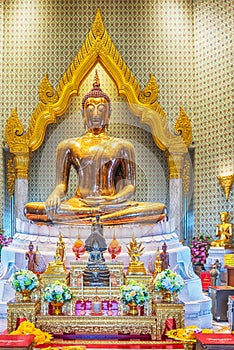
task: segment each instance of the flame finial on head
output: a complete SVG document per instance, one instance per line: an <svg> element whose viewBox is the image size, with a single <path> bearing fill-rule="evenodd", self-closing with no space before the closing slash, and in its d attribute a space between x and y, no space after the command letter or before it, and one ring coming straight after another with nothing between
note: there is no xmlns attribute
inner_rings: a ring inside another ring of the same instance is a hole
<svg viewBox="0 0 234 350"><path fill-rule="evenodd" d="M90 98L104 98L108 102L109 110L109 114L111 110L111 105L109 96L105 93L104 93L100 87L100 81L97 70L95 72L94 78L93 87L90 92L87 93L84 97L82 101L82 108L84 111L84 106L87 99Z"/></svg>

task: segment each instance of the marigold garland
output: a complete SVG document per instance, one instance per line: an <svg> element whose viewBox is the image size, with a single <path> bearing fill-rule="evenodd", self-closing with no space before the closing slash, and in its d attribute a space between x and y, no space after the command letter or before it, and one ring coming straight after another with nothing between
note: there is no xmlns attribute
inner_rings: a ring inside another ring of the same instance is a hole
<svg viewBox="0 0 234 350"><path fill-rule="evenodd" d="M201 329L196 326L191 325L184 328L180 328L168 331L166 334L167 334L167 336L173 339L183 341L189 341L196 342L196 339L195 334L204 333L208 334L214 332L210 329Z"/></svg>
<svg viewBox="0 0 234 350"><path fill-rule="evenodd" d="M37 329L34 324L28 321L24 321L18 326L17 330L14 331L9 334L16 335L27 335L32 334L30 335L35 335L34 342L33 340L34 345L48 343L52 340L53 336L50 333L41 331L38 327Z"/></svg>

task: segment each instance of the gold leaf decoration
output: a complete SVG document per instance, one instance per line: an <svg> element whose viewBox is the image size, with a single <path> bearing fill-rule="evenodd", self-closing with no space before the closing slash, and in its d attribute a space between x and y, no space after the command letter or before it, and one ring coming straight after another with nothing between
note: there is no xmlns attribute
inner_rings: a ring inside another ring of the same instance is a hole
<svg viewBox="0 0 234 350"><path fill-rule="evenodd" d="M186 196L189 190L190 184L190 163L188 159L185 162L183 172L182 178L183 184L183 192L184 196Z"/></svg>
<svg viewBox="0 0 234 350"><path fill-rule="evenodd" d="M100 9L98 9L96 13L96 15L95 20L91 29L92 32L95 38L99 37L100 38L101 38L105 30L105 28L102 19Z"/></svg>
<svg viewBox="0 0 234 350"><path fill-rule="evenodd" d="M44 78L42 80L39 91L39 97L41 102L45 104L50 103L54 103L58 101L58 94L56 90L54 90L49 81L47 73Z"/></svg>
<svg viewBox="0 0 234 350"><path fill-rule="evenodd" d="M9 159L7 164L8 174L7 182L9 194L10 194L10 197L12 197L14 193L15 182L15 178L16 178L14 166L13 161L13 159Z"/></svg>
<svg viewBox="0 0 234 350"><path fill-rule="evenodd" d="M6 124L5 134L6 140L7 143L10 149L15 146L16 143L17 145L17 151L21 151L27 149L28 149L28 140L27 135L26 135L22 124L18 116L17 109L15 108L12 113Z"/></svg>
<svg viewBox="0 0 234 350"><path fill-rule="evenodd" d="M139 97L139 101L143 103L144 104L152 104L157 100L158 94L158 88L156 80L152 73L151 75L150 73L150 78L147 85L144 90L140 92Z"/></svg>
<svg viewBox="0 0 234 350"><path fill-rule="evenodd" d="M176 122L174 126L175 130L177 134L181 135L181 136L187 147L189 146L192 140L192 129L190 121L187 115L181 106L180 110L180 114L179 117Z"/></svg>

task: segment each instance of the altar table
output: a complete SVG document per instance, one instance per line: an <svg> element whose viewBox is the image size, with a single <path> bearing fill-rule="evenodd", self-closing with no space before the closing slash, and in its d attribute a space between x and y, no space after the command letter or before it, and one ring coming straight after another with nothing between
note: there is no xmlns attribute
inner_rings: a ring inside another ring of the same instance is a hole
<svg viewBox="0 0 234 350"><path fill-rule="evenodd" d="M164 330L166 322L167 319L170 318L174 320L177 329L178 328L183 328L184 326L184 304L183 302L171 303L167 303L153 300L153 314L155 315L156 325L156 340L161 340Z"/></svg>
<svg viewBox="0 0 234 350"><path fill-rule="evenodd" d="M156 325L155 316L141 316L137 317L123 316L92 316L88 317L84 316L74 316L62 315L64 316L37 315L36 326L37 327L44 331L49 331L54 334L116 334L122 333L123 334L147 334L151 335L151 340L156 340Z"/></svg>
<svg viewBox="0 0 234 350"><path fill-rule="evenodd" d="M23 319L25 319L35 324L36 320L37 314L40 310L41 305L39 300L34 301L30 302L18 302L13 300L13 301L8 302L7 306L8 308L7 324L8 332L9 333L15 330L18 326L18 320Z"/></svg>

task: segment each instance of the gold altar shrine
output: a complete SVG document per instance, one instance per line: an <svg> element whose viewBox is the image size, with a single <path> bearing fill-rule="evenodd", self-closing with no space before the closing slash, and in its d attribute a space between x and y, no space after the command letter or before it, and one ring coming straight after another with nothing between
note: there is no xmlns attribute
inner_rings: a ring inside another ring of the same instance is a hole
<svg viewBox="0 0 234 350"><path fill-rule="evenodd" d="M184 304L175 302L171 303L167 303L156 300L152 286L152 282L153 276L146 274L125 275L123 262L114 261L106 264L109 269L112 282L109 287L84 287L81 276L86 266L85 262L73 261L70 267L70 272L65 271L63 262L54 263L50 263L46 271L40 277L40 287L33 293L32 302L23 302L19 301L19 294L16 292L16 298L8 303L8 334L16 329L21 319L25 319L33 323L39 328L44 331L48 331L54 334L99 334L101 333L114 335L119 334L150 335L152 340L160 340L165 327L165 323L168 318L174 318L177 327L184 327ZM128 315L128 306L121 303L120 298L120 287L127 279L134 279L146 285L150 293L150 300L144 306L143 312L137 317ZM51 315L49 311L49 304L43 300L42 296L44 288L52 281L59 280L68 284L73 295L72 300L64 305L62 315ZM118 305L117 315L110 314L94 315L76 315L76 303L80 300L93 300L97 293L100 300L113 300L117 301Z"/></svg>

